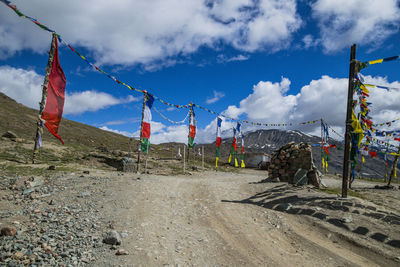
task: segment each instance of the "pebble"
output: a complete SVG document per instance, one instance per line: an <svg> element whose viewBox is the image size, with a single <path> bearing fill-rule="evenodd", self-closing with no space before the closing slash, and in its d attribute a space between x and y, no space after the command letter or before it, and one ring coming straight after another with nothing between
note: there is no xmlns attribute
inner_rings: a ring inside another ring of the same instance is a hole
<svg viewBox="0 0 400 267"><path fill-rule="evenodd" d="M0 231L1 235L4 236L15 236L17 232L15 228L11 226L5 226L7 227L3 227Z"/></svg>
<svg viewBox="0 0 400 267"><path fill-rule="evenodd" d="M119 249L117 250L115 255L129 255L129 253L123 249Z"/></svg>
<svg viewBox="0 0 400 267"><path fill-rule="evenodd" d="M114 245L119 245L123 242L122 241L121 237L117 231L113 230L109 232L108 232L103 239L103 242L107 244Z"/></svg>

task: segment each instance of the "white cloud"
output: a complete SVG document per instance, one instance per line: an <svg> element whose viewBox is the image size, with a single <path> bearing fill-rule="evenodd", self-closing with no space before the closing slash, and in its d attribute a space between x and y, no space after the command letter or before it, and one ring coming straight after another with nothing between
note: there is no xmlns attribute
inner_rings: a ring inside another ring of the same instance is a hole
<svg viewBox="0 0 400 267"><path fill-rule="evenodd" d="M318 25L320 29L321 41L325 51L330 52L336 51L349 46L354 43L365 44L371 44L377 46L383 42L387 37L397 32L400 24L400 8L397 0L382 0L378 1L372 0L318 0L311 5L313 17L318 21Z"/></svg>
<svg viewBox="0 0 400 267"><path fill-rule="evenodd" d="M315 40L313 36L309 34L308 34L304 36L302 40L305 49L310 49L308 48L313 47L319 44L319 40Z"/></svg>
<svg viewBox="0 0 400 267"><path fill-rule="evenodd" d="M249 56L240 54L236 56L230 57L228 57L222 54L221 54L217 56L217 61L221 63L226 62L243 61L248 60L249 58Z"/></svg>
<svg viewBox="0 0 400 267"><path fill-rule="evenodd" d="M126 99L118 99L113 96L109 94L92 90L93 91L86 91L69 94L67 94L65 99L64 114L80 114L89 111L93 112L110 107L111 106L120 104L129 103L134 101L137 102L139 98L135 98L129 95Z"/></svg>
<svg viewBox="0 0 400 267"><path fill-rule="evenodd" d="M213 97L209 98L207 98L206 102L207 104L211 104L216 102L218 101L226 95L222 92L220 92L213 90Z"/></svg>
<svg viewBox="0 0 400 267"><path fill-rule="evenodd" d="M253 92L247 97L240 102L239 107L233 106L229 106L224 114L231 117L236 118L245 113L249 119L258 121L261 120L270 123L279 123L286 120L296 102L296 96L286 94L290 86L290 80L283 77L280 83L274 83L267 81L260 81L257 85L253 86Z"/></svg>
<svg viewBox="0 0 400 267"><path fill-rule="evenodd" d="M142 63L149 65L160 60L169 64L175 64L171 57L193 53L201 46L214 48L223 43L244 51L268 50L273 51L279 50L288 46L293 33L298 30L302 22L297 13L295 0L282 1L278 0L262 0L258 1L240 0L196 1L163 0L147 1L131 1L117 0L112 2L95 0L81 1L76 0L66 1L54 1L50 0L34 1L25 1L15 0L15 4L23 13L36 18L42 23L57 31L73 46L84 47L90 51L98 64L118 64L127 65ZM50 34L42 30L32 23L15 15L13 11L3 5L0 9L0 56L4 58L24 49L28 49L43 53L48 49L50 41Z"/></svg>
<svg viewBox="0 0 400 267"><path fill-rule="evenodd" d="M240 116L249 118L251 120L264 123L291 123L315 120L322 118L339 133L343 134L344 130L346 113L348 80L347 78L333 78L326 75L317 80L313 80L307 85L303 86L298 94L287 94L290 84L289 79L283 77L280 83L274 83L267 81L262 81L253 87L253 92L240 102L239 106L229 106L224 112L225 115L232 117L236 119ZM385 122L400 118L400 107L398 104L400 100L400 90L392 90L388 91L380 88L371 88L368 101L372 103L370 115L375 123ZM400 83L397 81L388 83L387 78L366 76L365 79L367 83L397 88L400 88ZM312 127L297 126L298 130L313 132L318 125ZM242 129L249 130L260 128L259 126L243 125ZM400 128L400 121L395 122L391 128Z"/></svg>
<svg viewBox="0 0 400 267"><path fill-rule="evenodd" d="M41 100L42 90L43 76L38 74L32 70L27 70L19 68L15 68L8 66L0 66L0 92L4 93L18 102L32 108L38 109ZM110 106L138 101L139 98L136 98L130 95L125 98L119 99L109 94L92 90L83 91L83 92L68 93L68 89L66 88L67 92L65 98L64 114L80 114L89 111L93 112Z"/></svg>

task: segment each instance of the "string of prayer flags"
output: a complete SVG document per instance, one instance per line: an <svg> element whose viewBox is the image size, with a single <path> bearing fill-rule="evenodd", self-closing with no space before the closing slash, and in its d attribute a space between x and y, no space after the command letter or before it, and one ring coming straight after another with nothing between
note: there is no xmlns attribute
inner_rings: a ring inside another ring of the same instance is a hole
<svg viewBox="0 0 400 267"><path fill-rule="evenodd" d="M222 142L221 129L222 119L219 117L217 117L217 122L216 139L216 167L218 167L218 164L220 152L221 140Z"/></svg>
<svg viewBox="0 0 400 267"><path fill-rule="evenodd" d="M41 117L44 123L44 125L48 130L51 133L57 138L64 144L63 140L61 138L58 134L59 125L62 117L65 98L65 93L66 79L63 71L59 63L57 38L54 38L55 44L54 56L51 69L49 76L49 80L47 88L47 97L45 106L44 111Z"/></svg>
<svg viewBox="0 0 400 267"><path fill-rule="evenodd" d="M44 25L40 23L35 19L25 15L19 10L18 10L16 6L11 4L11 1L5 0L0 0L15 12L19 16L29 20L41 28L49 32L57 34L58 39L73 51L77 55L89 65L97 71L102 73L117 83L126 87L130 90L143 93L150 95L156 100L166 105L177 108L189 108L191 105L179 105L170 103L162 99L157 96L147 92L146 90L141 90L127 84L121 81L116 77L111 75L105 71L101 69L92 63L84 56L75 49L64 40L63 40L61 35L56 33L55 31ZM240 123L244 123L251 124L256 126L279 127L284 127L296 125L301 125L314 124L320 120L313 120L304 122L282 123L277 124L275 123L267 123L255 122L244 120L239 120ZM230 117L224 115L206 108L202 107L198 105L193 105L204 110L212 114L223 117L237 122L237 119ZM384 61L388 61L385 58Z"/></svg>
<svg viewBox="0 0 400 267"><path fill-rule="evenodd" d="M163 114L154 107L154 110L163 118L171 123L176 124L181 124L185 123L185 122L189 115L189 112L188 112L183 120L179 121L174 121L170 119Z"/></svg>
<svg viewBox="0 0 400 267"><path fill-rule="evenodd" d="M188 146L193 149L194 144L194 140L196 133L196 121L195 114L193 110L193 105L192 103L188 106L190 106L190 116L189 131Z"/></svg>
<svg viewBox="0 0 400 267"><path fill-rule="evenodd" d="M383 125L391 126L391 124L395 122L400 120L400 118L398 118L396 119L391 121L375 124L372 125L375 126L385 126Z"/></svg>
<svg viewBox="0 0 400 267"><path fill-rule="evenodd" d="M141 142L141 151L148 153L148 148L150 144L149 141L150 136L151 132L151 122L152 118L151 109L153 105L154 101L154 100L153 96L146 93L144 95L145 99L145 103L144 114L142 123Z"/></svg>

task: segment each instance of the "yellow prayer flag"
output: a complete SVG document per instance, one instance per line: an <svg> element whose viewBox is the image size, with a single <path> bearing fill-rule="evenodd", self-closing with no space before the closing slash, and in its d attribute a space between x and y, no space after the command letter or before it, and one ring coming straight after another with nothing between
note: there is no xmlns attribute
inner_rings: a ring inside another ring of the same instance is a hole
<svg viewBox="0 0 400 267"><path fill-rule="evenodd" d="M219 158L217 156L216 159L216 163L215 167L218 167L218 162Z"/></svg>
<svg viewBox="0 0 400 267"><path fill-rule="evenodd" d="M354 112L354 110L352 110L352 123L351 125L354 133L358 133L363 134L363 128L362 130L361 125L359 121Z"/></svg>
<svg viewBox="0 0 400 267"><path fill-rule="evenodd" d="M232 158L232 154L230 154L228 159L228 163L231 163Z"/></svg>
<svg viewBox="0 0 400 267"><path fill-rule="evenodd" d="M243 160L241 162L241 168L245 168L245 164Z"/></svg>
<svg viewBox="0 0 400 267"><path fill-rule="evenodd" d="M364 93L365 93L369 94L371 92L362 84L361 83L360 87Z"/></svg>
<svg viewBox="0 0 400 267"><path fill-rule="evenodd" d="M365 159L363 155L362 157L362 163L364 164L365 163Z"/></svg>
<svg viewBox="0 0 400 267"><path fill-rule="evenodd" d="M238 162L236 157L235 160L235 167L239 167Z"/></svg>
<svg viewBox="0 0 400 267"><path fill-rule="evenodd" d="M383 59L379 59L377 60L370 61L368 62L370 66L371 65L381 63L383 62Z"/></svg>

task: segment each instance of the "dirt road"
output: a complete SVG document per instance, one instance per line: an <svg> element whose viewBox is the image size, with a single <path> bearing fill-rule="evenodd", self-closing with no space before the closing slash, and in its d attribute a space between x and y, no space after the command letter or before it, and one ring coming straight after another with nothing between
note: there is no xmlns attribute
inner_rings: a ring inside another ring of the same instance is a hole
<svg viewBox="0 0 400 267"><path fill-rule="evenodd" d="M397 249L384 244L390 250L388 254L382 255L381 250L355 242L360 237L350 238L343 238L342 228L321 221L316 218L280 212L278 208L265 203L274 197L271 192L286 194L279 189L282 185L263 183L256 183L264 178L261 172L250 171L245 173L237 174L218 172L207 172L190 176L174 176L132 175L118 176L109 181L110 185L104 195L104 205L100 212L104 221L110 220L116 230L124 233L122 246L130 255L115 256L115 251L105 248L95 263L98 266L266 266L394 266L400 264L394 260ZM305 189L293 193L297 197L310 191ZM400 234L397 227L396 237ZM382 246L377 241L376 247Z"/></svg>

